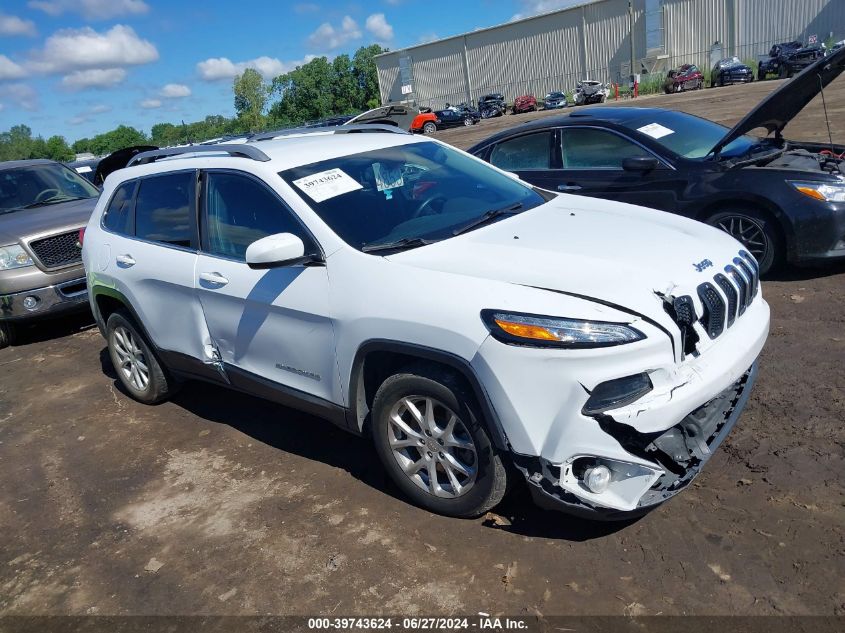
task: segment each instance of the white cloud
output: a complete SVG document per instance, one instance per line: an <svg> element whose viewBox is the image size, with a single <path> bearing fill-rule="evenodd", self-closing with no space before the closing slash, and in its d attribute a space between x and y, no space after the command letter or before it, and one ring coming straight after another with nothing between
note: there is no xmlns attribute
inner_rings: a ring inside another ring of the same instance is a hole
<svg viewBox="0 0 845 633"><path fill-rule="evenodd" d="M0 35L7 36L28 36L33 37L37 35L35 24L30 20L26 20L12 15L8 15L0 13Z"/></svg>
<svg viewBox="0 0 845 633"><path fill-rule="evenodd" d="M434 41L440 38L436 32L429 32L421 35L418 39L418 43L422 44Z"/></svg>
<svg viewBox="0 0 845 633"><path fill-rule="evenodd" d="M27 4L31 8L36 9L52 16L57 16L69 12L77 13L90 20L104 20L127 15L137 15L149 12L149 6L142 0L32 0Z"/></svg>
<svg viewBox="0 0 845 633"><path fill-rule="evenodd" d="M342 19L340 27L335 27L328 22L322 23L314 32L310 34L307 41L309 45L315 48L327 50L331 50L339 47L351 41L361 38L362 33L358 25L353 18L347 15Z"/></svg>
<svg viewBox="0 0 845 633"><path fill-rule="evenodd" d="M158 99L146 99L141 101L139 105L145 109L154 109L162 107L162 101Z"/></svg>
<svg viewBox="0 0 845 633"><path fill-rule="evenodd" d="M198 63L196 67L199 76L206 81L214 81L233 78L243 73L246 68L255 68L265 80L270 80L279 75L284 74L314 59L315 55L307 55L304 59L300 60L285 62L278 59L265 56L242 62L233 62L226 57L210 58Z"/></svg>
<svg viewBox="0 0 845 633"><path fill-rule="evenodd" d="M318 4L310 2L302 2L295 4L293 8L296 13L301 14L314 13L319 11L320 7Z"/></svg>
<svg viewBox="0 0 845 633"><path fill-rule="evenodd" d="M30 65L36 71L46 73L58 73L89 68L102 69L144 64L156 61L159 57L156 47L150 42L139 37L131 27L123 25L116 25L107 31L100 33L89 27L78 29L67 29L59 31L47 39L43 48L33 54Z"/></svg>
<svg viewBox="0 0 845 633"><path fill-rule="evenodd" d="M13 61L4 55L0 54L0 81L5 80L22 78L27 74L23 67Z"/></svg>
<svg viewBox="0 0 845 633"><path fill-rule="evenodd" d="M394 35L393 28L386 20L384 13L376 13L367 17L365 24L366 29L379 41L386 42L392 40Z"/></svg>
<svg viewBox="0 0 845 633"><path fill-rule="evenodd" d="M170 99L187 97L191 95L191 90L187 85L171 83L165 85L160 91L159 93L161 97Z"/></svg>
<svg viewBox="0 0 845 633"><path fill-rule="evenodd" d="M3 94L6 99L24 110L33 111L38 109L38 96L35 90L31 86L21 83L5 84L3 90Z"/></svg>
<svg viewBox="0 0 845 633"><path fill-rule="evenodd" d="M115 86L120 83L125 79L127 74L125 70L121 68L108 68L106 69L90 69L74 71L62 78L61 85L68 90L76 91L88 88L110 88Z"/></svg>
<svg viewBox="0 0 845 633"><path fill-rule="evenodd" d="M103 104L98 104L90 108L88 112L91 114L99 114L106 113L112 111L113 107L109 105Z"/></svg>
<svg viewBox="0 0 845 633"><path fill-rule="evenodd" d="M570 7L577 5L597 1L595 0L519 0L523 10L511 16L511 21Z"/></svg>

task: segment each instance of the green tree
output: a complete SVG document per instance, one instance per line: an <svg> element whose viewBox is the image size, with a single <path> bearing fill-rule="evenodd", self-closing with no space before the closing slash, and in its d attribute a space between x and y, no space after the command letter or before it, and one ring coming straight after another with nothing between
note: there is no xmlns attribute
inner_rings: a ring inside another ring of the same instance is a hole
<svg viewBox="0 0 845 633"><path fill-rule="evenodd" d="M77 154L90 152L91 139L87 138L78 139L71 146L72 150Z"/></svg>
<svg viewBox="0 0 845 633"><path fill-rule="evenodd" d="M118 150L136 145L144 145L148 143L146 135L132 127L121 125L113 130L96 136L91 139L90 146L90 151L99 156L106 155Z"/></svg>
<svg viewBox="0 0 845 633"><path fill-rule="evenodd" d="M255 69L247 68L242 75L235 78L233 83L234 99L234 104L237 115L247 126L250 131L257 131L264 125L264 112L269 95L269 91L260 74Z"/></svg>
<svg viewBox="0 0 845 633"><path fill-rule="evenodd" d="M0 133L0 160L18 160L31 158L33 142L31 128L25 125L16 125L6 132Z"/></svg>
<svg viewBox="0 0 845 633"><path fill-rule="evenodd" d="M380 105L380 96L376 63L374 57L389 50L377 44L373 44L369 46L359 48L355 53L353 59L353 71L360 93L360 99L357 105L360 110L371 109Z"/></svg>
<svg viewBox="0 0 845 633"><path fill-rule="evenodd" d="M67 162L74 160L75 156L75 152L69 147L63 136L55 135L47 139L46 146L48 158L58 161Z"/></svg>

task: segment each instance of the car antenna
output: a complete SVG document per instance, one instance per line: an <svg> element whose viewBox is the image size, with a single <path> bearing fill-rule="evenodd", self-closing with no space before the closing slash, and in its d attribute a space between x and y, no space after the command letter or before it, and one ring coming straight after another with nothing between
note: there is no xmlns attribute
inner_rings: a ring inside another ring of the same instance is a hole
<svg viewBox="0 0 845 633"><path fill-rule="evenodd" d="M829 141L831 150L835 157L836 153L834 147L827 108L826 107L826 102L824 94L824 87L821 75L819 73L817 76L819 80L820 90L823 106L826 124L829 137Z"/></svg>

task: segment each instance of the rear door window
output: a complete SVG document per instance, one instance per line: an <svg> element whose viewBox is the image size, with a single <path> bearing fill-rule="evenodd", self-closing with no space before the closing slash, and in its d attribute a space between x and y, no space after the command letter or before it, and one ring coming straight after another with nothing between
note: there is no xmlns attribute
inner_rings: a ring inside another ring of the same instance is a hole
<svg viewBox="0 0 845 633"><path fill-rule="evenodd" d="M196 174L193 170L143 178L140 182L135 209L135 219L136 237L173 246L189 248L196 243L193 238L195 224L193 211L196 188Z"/></svg>
<svg viewBox="0 0 845 633"><path fill-rule="evenodd" d="M545 131L521 136L501 142L493 147L490 154L490 163L499 168L508 171L516 171L536 169L549 169L551 165L551 132Z"/></svg>
<svg viewBox="0 0 845 633"><path fill-rule="evenodd" d="M103 226L110 231L115 233L132 236L134 232L132 212L132 205L137 181L133 180L121 184L115 191L104 216L103 221Z"/></svg>

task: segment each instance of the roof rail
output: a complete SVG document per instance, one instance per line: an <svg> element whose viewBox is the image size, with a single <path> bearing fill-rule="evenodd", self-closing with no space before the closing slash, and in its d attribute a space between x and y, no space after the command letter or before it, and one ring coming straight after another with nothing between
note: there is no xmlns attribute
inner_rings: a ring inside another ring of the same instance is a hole
<svg viewBox="0 0 845 633"><path fill-rule="evenodd" d="M297 135L322 134L377 133L409 134L410 133L398 127L385 124L344 124L337 126L313 127L298 127L260 133L254 135L248 140L251 142L280 138Z"/></svg>
<svg viewBox="0 0 845 633"><path fill-rule="evenodd" d="M161 149L139 153L128 163L127 167L152 163L159 159L174 156L194 154L227 154L233 157L241 157L263 162L271 160L266 154L256 147L244 144L220 144L218 145L198 145Z"/></svg>

